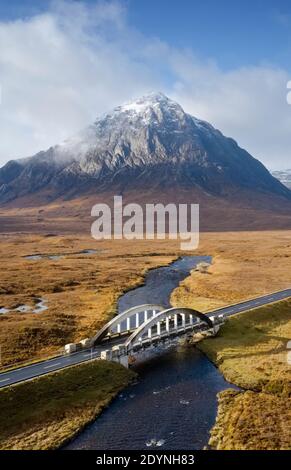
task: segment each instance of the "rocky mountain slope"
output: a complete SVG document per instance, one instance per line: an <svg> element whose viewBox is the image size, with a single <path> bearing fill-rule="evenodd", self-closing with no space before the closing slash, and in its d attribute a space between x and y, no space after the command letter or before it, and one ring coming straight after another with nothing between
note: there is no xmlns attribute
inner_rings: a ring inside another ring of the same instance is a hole
<svg viewBox="0 0 291 470"><path fill-rule="evenodd" d="M265 195L269 198L275 197L291 202L291 191L273 177L261 163L244 150L232 139L226 137L211 125L184 112L180 105L158 92L119 107L98 119L90 126L73 138L29 158L10 161L0 171L0 203L4 204L20 197L45 194L48 202L60 197L71 198L77 197L87 192L100 193L106 191L124 192L134 190L142 191L151 189L164 192L175 187L221 198L231 198L240 194L258 194L260 201Z"/></svg>

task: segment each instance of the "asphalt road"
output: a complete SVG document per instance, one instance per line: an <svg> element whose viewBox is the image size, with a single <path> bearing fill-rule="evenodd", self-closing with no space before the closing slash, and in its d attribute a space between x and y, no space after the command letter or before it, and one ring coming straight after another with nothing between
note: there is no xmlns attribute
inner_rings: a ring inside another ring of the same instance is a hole
<svg viewBox="0 0 291 470"><path fill-rule="evenodd" d="M47 360L9 371L0 374L0 388L37 377L73 365L88 361L100 356L101 351L108 348L108 344L104 344L91 349L81 351L68 355L60 356ZM239 313L291 297L291 289L287 289L282 291L260 297L223 308L207 313L208 316L217 316L223 314L226 316L230 316ZM110 342L110 346L117 344L122 344L119 337Z"/></svg>

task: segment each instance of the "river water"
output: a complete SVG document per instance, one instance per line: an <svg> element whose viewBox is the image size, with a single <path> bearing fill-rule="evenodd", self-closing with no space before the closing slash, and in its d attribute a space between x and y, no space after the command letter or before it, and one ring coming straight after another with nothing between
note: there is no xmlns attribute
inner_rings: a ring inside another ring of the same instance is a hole
<svg viewBox="0 0 291 470"><path fill-rule="evenodd" d="M73 441L65 449L126 450L140 450L158 448L168 450L193 450L202 449L208 442L210 430L214 423L217 409L216 394L230 386L209 360L198 350L193 347L180 346L170 349L165 353L137 366L138 380L119 395L105 411ZM128 292L120 298L118 305L119 312L136 305L148 303L157 303L168 307L171 292L185 278L198 262L203 261L211 262L211 258L187 256L180 259L168 266L151 270L146 277L144 286Z"/></svg>

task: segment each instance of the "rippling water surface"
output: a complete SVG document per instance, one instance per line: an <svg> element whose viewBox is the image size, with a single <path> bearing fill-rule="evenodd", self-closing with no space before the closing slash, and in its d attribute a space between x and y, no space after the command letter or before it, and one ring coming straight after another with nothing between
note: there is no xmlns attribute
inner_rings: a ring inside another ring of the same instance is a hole
<svg viewBox="0 0 291 470"><path fill-rule="evenodd" d="M136 384L130 386L104 411L100 417L65 448L70 449L122 450L135 449L139 450L156 448L174 450L202 449L208 442L210 430L215 420L217 406L216 393L230 386L209 360L195 348L179 346L137 367L139 378ZM188 256L176 261L169 266L152 270L146 278L145 285L127 293L119 299L119 311L144 303L158 303L168 307L171 292L199 261L210 261L209 257L192 257Z"/></svg>

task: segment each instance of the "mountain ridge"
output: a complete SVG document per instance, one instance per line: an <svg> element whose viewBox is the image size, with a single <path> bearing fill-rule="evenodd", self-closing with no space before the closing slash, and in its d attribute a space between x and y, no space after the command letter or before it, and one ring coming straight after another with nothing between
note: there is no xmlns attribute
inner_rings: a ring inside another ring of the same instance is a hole
<svg viewBox="0 0 291 470"><path fill-rule="evenodd" d="M235 140L225 136L210 124L185 113L181 106L161 93L153 93L118 107L102 116L71 139L25 159L12 160L0 169L0 203L2 207L20 207L45 205L57 201L61 209L63 201L75 201L79 209L78 199L83 201L87 193L90 200L92 195L102 199L102 195L129 194L132 201L151 200L151 195L159 196L162 201L200 203L207 222L202 221L203 226L214 228L213 220L223 217L218 226L223 227L224 219L226 228L238 227L240 223L238 213L245 214L240 226L255 226L256 211L261 211L260 226L268 227L273 213L276 221L282 216L279 227L291 227L291 191L274 178L263 165L245 150L239 147ZM234 207L235 223L231 223L231 207ZM268 223L262 222L265 217Z"/></svg>

